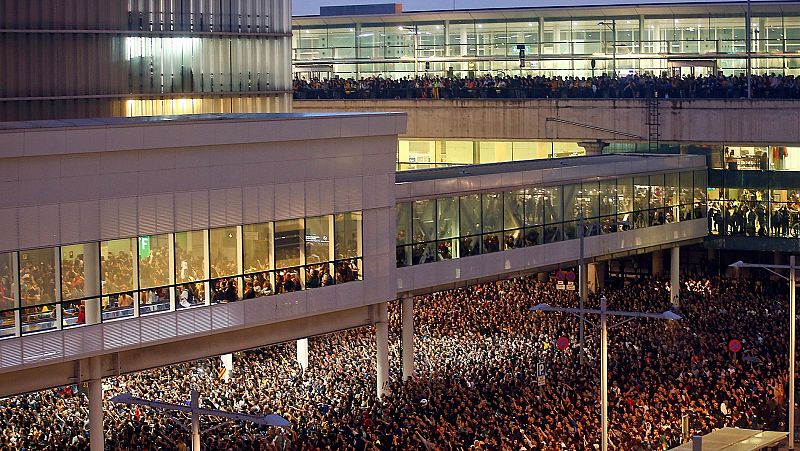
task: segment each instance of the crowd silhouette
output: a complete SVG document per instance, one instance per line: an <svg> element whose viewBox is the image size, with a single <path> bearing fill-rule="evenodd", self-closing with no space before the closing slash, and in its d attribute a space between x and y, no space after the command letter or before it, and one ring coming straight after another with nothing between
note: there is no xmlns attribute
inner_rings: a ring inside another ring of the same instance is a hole
<svg viewBox="0 0 800 451"><path fill-rule="evenodd" d="M380 401L375 394L375 330L369 326L310 339L310 366L304 370L296 364L294 344L272 346L235 355L235 368L227 382L218 377L219 358L105 379L105 399L125 391L144 398L183 403L193 388L202 392L202 406L259 415L277 412L293 423L288 429L265 428L237 422L225 424L203 418L202 429L215 425L219 428L202 435L203 450L415 449L424 450L595 450L599 442L599 346L596 332L587 332L586 362L582 365L578 356L577 319L570 315L532 313L528 308L540 302L563 306L578 305L574 292L556 290L554 283L527 277L437 293L415 298L416 377L402 383L399 362L399 303L390 303L390 393ZM610 450L662 450L682 442L681 418L688 414L690 433L706 433L723 426L786 429L787 335L783 326L788 311L784 287L765 279L752 281L696 277L682 280L680 322L639 319L614 328L609 337ZM0 400L0 449L88 450L88 410L85 394L75 386ZM184 449L190 438L180 424L189 420L140 407L105 403L106 449ZM633 282L610 279L605 290L589 297L589 305L597 307L599 296L606 296L609 308L660 312L670 307L668 285L656 279ZM537 387L536 363L547 364L546 385ZM726 349L729 339L741 340L744 350L736 355ZM571 343L564 351L556 348L555 341L564 335Z"/></svg>
<svg viewBox="0 0 800 451"><path fill-rule="evenodd" d="M586 77L495 75L488 74L470 78L430 76L407 77L395 79L381 77L313 79L296 78L293 84L294 98L298 100L311 99L462 99L485 98L526 99L560 99L569 98L584 99L635 98L692 99L748 98L747 77L743 75L719 75L684 76L638 74L616 77L605 75ZM800 99L800 78L792 75L754 74L751 78L751 97L761 99Z"/></svg>

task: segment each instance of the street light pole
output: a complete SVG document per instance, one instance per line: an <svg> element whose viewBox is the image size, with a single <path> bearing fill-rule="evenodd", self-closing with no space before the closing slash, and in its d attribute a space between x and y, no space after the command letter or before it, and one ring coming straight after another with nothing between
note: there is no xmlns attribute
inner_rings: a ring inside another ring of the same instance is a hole
<svg viewBox="0 0 800 451"><path fill-rule="evenodd" d="M747 95L748 99L752 99L752 93L751 76L752 70L751 51L752 44L751 5L751 1L749 0L747 2L746 25L746 32L747 36L746 43L747 47L746 51L747 57L746 66L747 88Z"/></svg>
<svg viewBox="0 0 800 451"><path fill-rule="evenodd" d="M579 220L579 257L580 309L581 309L579 325L579 330L580 352L579 357L580 365L583 366L585 361L585 331L583 310L585 309L585 303L587 296L588 287L587 272L585 265L584 249L585 225L583 214L581 213Z"/></svg>
<svg viewBox="0 0 800 451"><path fill-rule="evenodd" d="M608 311L606 304L606 299L603 295L600 300L600 310L552 307L548 304L542 303L530 308L531 311L570 313L576 316L587 314L596 314L600 316L601 339L601 376L600 387L601 421L601 451L608 451L608 339L607 332L609 327L607 320L608 316L619 316L628 318L611 326L618 326L635 318L650 318L666 320L679 320L681 316L671 311L666 311L660 314L656 313L617 311Z"/></svg>
<svg viewBox="0 0 800 451"><path fill-rule="evenodd" d="M607 344L608 346L607 329L606 297L602 295L600 308L601 336L601 378L600 382L601 386L601 451L608 451L608 401L607 397L608 391L608 365Z"/></svg>
<svg viewBox="0 0 800 451"><path fill-rule="evenodd" d="M795 255L790 255L790 265L769 265L745 263L740 260L728 266L736 268L747 267L752 267L765 269L782 278L789 281L789 343L788 384L789 398L788 415L789 423L788 427L789 449L794 449L795 421L795 381L796 349L796 276ZM772 269L789 269L788 277L778 273Z"/></svg>
<svg viewBox="0 0 800 451"><path fill-rule="evenodd" d="M795 407L795 358L796 350L795 346L796 310L796 285L795 262L795 255L790 255L790 266L789 283L790 287L789 304L790 329L789 344L789 367L788 371L789 395L789 449L794 449Z"/></svg>

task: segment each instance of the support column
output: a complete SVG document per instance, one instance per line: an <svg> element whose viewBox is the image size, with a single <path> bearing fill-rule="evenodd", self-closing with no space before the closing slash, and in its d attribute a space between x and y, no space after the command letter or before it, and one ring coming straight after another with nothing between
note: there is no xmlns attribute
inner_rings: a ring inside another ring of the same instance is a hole
<svg viewBox="0 0 800 451"><path fill-rule="evenodd" d="M90 451L104 451L103 405L102 374L101 361L99 357L94 357L89 360L89 374L90 378L88 384L89 417L90 439Z"/></svg>
<svg viewBox="0 0 800 451"><path fill-rule="evenodd" d="M84 291L86 296L96 296L95 298L91 298L84 301L85 311L85 323L88 325L101 323L100 275L99 266L100 252L98 242L84 244Z"/></svg>
<svg viewBox="0 0 800 451"><path fill-rule="evenodd" d="M308 350L308 338L307 338L297 340L297 347L296 356L298 365L305 371L308 367L309 363Z"/></svg>
<svg viewBox="0 0 800 451"><path fill-rule="evenodd" d="M375 305L377 309L376 334L376 345L377 350L376 354L377 380L376 388L378 397L381 397L388 392L387 385L389 377L389 373L388 318L388 306L386 302Z"/></svg>
<svg viewBox="0 0 800 451"><path fill-rule="evenodd" d="M663 264L663 254L662 250L652 251L652 259L651 272L652 276L659 276L663 275L664 271Z"/></svg>
<svg viewBox="0 0 800 451"><path fill-rule="evenodd" d="M671 305L678 308L680 304L679 300L680 294L680 246L671 248L671 262L670 275L670 293Z"/></svg>
<svg viewBox="0 0 800 451"><path fill-rule="evenodd" d="M414 341L414 327L413 304L413 296L409 295L405 295L402 299L402 359L403 381L407 380L414 376L414 354L415 350Z"/></svg>
<svg viewBox="0 0 800 451"><path fill-rule="evenodd" d="M587 279L589 292L594 293L604 288L605 278L609 262L603 261L588 264Z"/></svg>

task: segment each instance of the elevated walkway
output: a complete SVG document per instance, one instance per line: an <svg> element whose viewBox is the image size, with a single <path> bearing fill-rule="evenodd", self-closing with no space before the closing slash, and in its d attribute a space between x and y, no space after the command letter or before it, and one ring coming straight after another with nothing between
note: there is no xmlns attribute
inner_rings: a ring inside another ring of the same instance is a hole
<svg viewBox="0 0 800 451"><path fill-rule="evenodd" d="M561 140L565 141L600 140L631 141L630 135L641 136L645 142L648 136L648 102L644 99L465 99L440 100L421 99L417 100L300 100L293 103L294 112L368 112L389 111L406 112L408 116L408 129L404 137L428 139L514 140ZM722 142L729 144L800 143L800 113L796 101L731 99L727 100L695 99L690 100L670 99L660 101L660 122L660 142L702 143ZM623 133L605 132L580 126L548 122L548 117Z"/></svg>

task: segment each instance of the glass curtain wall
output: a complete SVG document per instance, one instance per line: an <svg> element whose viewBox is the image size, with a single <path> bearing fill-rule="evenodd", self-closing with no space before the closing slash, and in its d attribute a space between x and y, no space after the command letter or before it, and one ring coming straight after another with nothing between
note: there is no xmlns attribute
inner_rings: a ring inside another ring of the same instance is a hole
<svg viewBox="0 0 800 451"><path fill-rule="evenodd" d="M0 338L111 321L214 303L225 303L279 293L308 289L362 280L362 212L355 211L316 217L103 241L0 253Z"/></svg>
<svg viewBox="0 0 800 451"><path fill-rule="evenodd" d="M334 62L334 74L344 77L379 76L394 78L418 75L467 77L486 73L580 77L610 73L615 65L619 74L644 73L696 76L714 74L720 71L727 75L740 75L745 73L747 39L744 12L721 8L678 14L648 14L645 7L643 15L548 17L540 20L536 11L531 9L529 18L492 18L383 23L355 23L343 25L296 25L293 42L295 63ZM770 72L789 75L800 75L800 59L792 55L800 50L800 13L777 11L754 11L752 19L753 70L757 73ZM191 62L201 43L200 39L173 42L165 38L158 38L167 53ZM154 53L153 44L139 37L127 44L128 53L147 60ZM192 76L174 71L170 82L178 87L158 85L158 89L181 89ZM520 67L518 46L524 46L526 66ZM229 85L228 78L236 82L242 75L225 77L221 86ZM689 57L690 64L675 61ZM210 82L207 78L198 84L204 86Z"/></svg>
<svg viewBox="0 0 800 451"><path fill-rule="evenodd" d="M704 170L629 178L611 179L556 186L522 188L506 191L419 200L397 204L397 266L401 267L484 254L505 250L579 238L581 220L585 237L702 218L705 212L705 194L707 177Z"/></svg>

